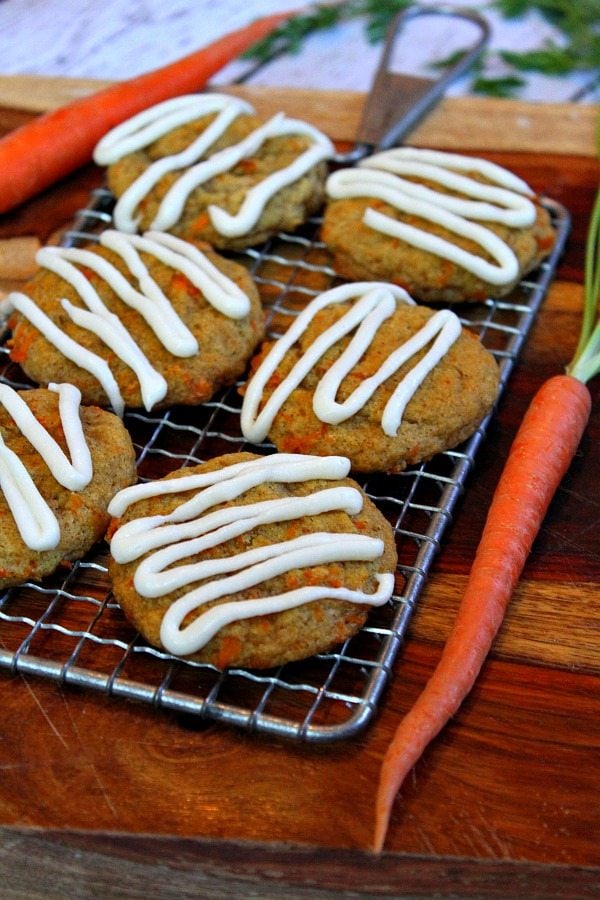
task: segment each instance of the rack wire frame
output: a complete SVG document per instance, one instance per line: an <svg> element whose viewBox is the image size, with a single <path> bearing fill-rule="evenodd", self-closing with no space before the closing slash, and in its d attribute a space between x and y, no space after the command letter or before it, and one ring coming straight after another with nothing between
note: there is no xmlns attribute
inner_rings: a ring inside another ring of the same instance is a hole
<svg viewBox="0 0 600 900"><path fill-rule="evenodd" d="M396 592L387 606L373 610L361 632L331 652L272 670L254 671L232 668L222 671L212 666L177 659L146 644L127 622L111 594L107 571L108 546L99 544L82 560L39 583L29 582L0 594L0 667L12 673L39 676L70 687L100 692L188 717L190 723L210 720L287 739L317 743L347 739L362 731L374 719L401 648L409 621L487 431L493 410L464 445L396 475L363 477L362 486L393 526L399 554ZM173 408L161 413L129 412L124 417L136 449L139 478L143 481L223 453L241 450L270 453L272 445L249 446L239 431L240 394L238 384L199 408ZM275 337L308 300L337 281L318 236L320 220L314 217L298 234L282 234L262 247L235 255L251 271L268 311L269 333ZM569 215L562 205L546 200L558 235L552 254L534 274L524 280L509 297L461 308L461 323L475 331L500 363L500 399L553 277L570 229ZM77 214L62 243L73 247L97 238L100 231L111 225L112 195L103 188L93 192L88 207ZM0 353L0 380L19 389L31 386L19 368L9 360L5 331Z"/></svg>

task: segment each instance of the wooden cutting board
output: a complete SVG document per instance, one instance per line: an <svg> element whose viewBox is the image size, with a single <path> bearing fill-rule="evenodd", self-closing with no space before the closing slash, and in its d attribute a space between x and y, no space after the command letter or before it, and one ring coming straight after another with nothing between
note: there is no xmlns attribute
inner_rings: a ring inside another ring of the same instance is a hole
<svg viewBox="0 0 600 900"><path fill-rule="evenodd" d="M472 695L415 769L395 807L385 855L376 861L369 853L374 793L380 761L398 720L413 701L434 666L457 605L489 501L515 429L535 388L568 361L575 345L579 321L585 233L599 173L594 154L594 108L564 104L539 105L458 97L444 101L412 135L411 142L450 149L478 150L518 172L537 189L564 203L573 215L573 231L556 280L514 373L422 599L375 726L355 740L316 749L248 735L217 725L186 721L149 708L31 678L0 673L3 725L0 734L0 837L7 852L0 856L0 874L29 897L42 896L41 884L52 884L58 896L203 896L325 896L340 891L387 896L443 895L476 896L597 896L600 886L598 749L600 744L600 565L598 484L600 477L598 383L594 383L595 409L580 451L552 506L492 654ZM365 97L359 94L245 88L244 92L264 114L279 108L312 121L340 141L351 142ZM43 241L69 220L103 176L90 165L12 214L0 218L0 237L36 233ZM91 82L0 77L0 129L9 130L33 114L98 86Z"/></svg>

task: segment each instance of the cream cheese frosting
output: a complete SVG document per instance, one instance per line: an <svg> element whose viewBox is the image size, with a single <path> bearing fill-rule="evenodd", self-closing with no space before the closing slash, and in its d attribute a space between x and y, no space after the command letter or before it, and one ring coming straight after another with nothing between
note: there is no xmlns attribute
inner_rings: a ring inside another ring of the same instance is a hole
<svg viewBox="0 0 600 900"><path fill-rule="evenodd" d="M494 221L516 229L533 225L536 215L532 191L524 181L509 171L489 161L456 154L416 148L404 147L375 154L360 161L357 168L339 170L330 175L326 183L327 196L332 199L364 197L382 200L399 211L441 226L451 233L469 239L492 257L493 263L475 253L466 251L450 241L430 233L425 228L399 221L369 206L364 214L363 221L366 226L453 262L489 283L497 285L509 284L519 275L519 262L510 246L482 223ZM415 182L411 177L436 183L459 196ZM478 173L492 184L479 181L463 172Z"/></svg>
<svg viewBox="0 0 600 900"><path fill-rule="evenodd" d="M50 384L48 388L59 395L59 414L69 453L70 460L56 441L36 418L23 398L10 386L2 384L0 388L0 402L21 432L40 455L50 470L57 483L71 491L81 491L90 483L93 473L91 456L85 437L79 413L81 395L77 388L69 384ZM49 505L40 493L27 469L19 458L6 444L0 435L0 485L22 539L31 550L41 551L53 549L60 542L60 526Z"/></svg>
<svg viewBox="0 0 600 900"><path fill-rule="evenodd" d="M182 502L170 514L147 516L129 521L118 528L111 539L111 552L116 562L127 563L145 556L134 572L134 587L144 597L158 597L201 581L172 603L161 621L160 640L166 650L177 655L188 655L202 648L226 623L280 611L327 597L361 604L380 605L388 601L394 589L393 573L377 574L375 592L315 585L249 600L229 601L210 608L183 627L183 619L211 601L260 585L293 569L335 562L377 560L384 552L383 540L362 534L317 532L227 556L190 562L183 561L269 523L287 521L340 509L352 516L360 512L364 501L359 489L345 485L335 486L336 481L347 476L351 465L345 457L318 457L290 454L277 454L231 465L214 471L141 484L122 490L111 502L108 512L120 517L131 504L156 496L194 492L192 497ZM311 480L333 481L334 486L313 491L306 495L214 508L241 497L250 489L261 484L305 482Z"/></svg>
<svg viewBox="0 0 600 900"><path fill-rule="evenodd" d="M250 299L234 282L223 274L197 247L172 235L150 231L141 236L124 234L110 228L101 234L100 243L118 255L124 262L134 284L130 283L110 261L87 249L56 247L42 247L35 258L41 267L53 272L74 288L83 305L78 307L63 297L58 302L76 325L93 333L135 372L139 382L145 409L150 410L165 397L168 387L166 380L154 367L118 317L108 309L82 269L91 269L106 282L123 302L138 312L168 352L178 357L187 358L201 352L196 338L178 315L170 300L149 273L141 254L149 254L185 276L201 291L207 302L224 315L236 319L245 317L250 311ZM106 361L66 334L23 292L16 291L9 293L3 304L6 311L16 309L68 358L97 378L116 413L123 415L124 403L118 386Z"/></svg>
<svg viewBox="0 0 600 900"><path fill-rule="evenodd" d="M211 152L213 146L239 115L255 113L253 107L240 99L221 94L201 94L175 98L159 104L133 117L105 135L95 148L94 159L99 165L110 165L133 151L144 148L176 127L206 115L216 114L214 119L200 136L181 152L164 157L152 163L117 200L113 215L116 227L123 232L137 232L140 217L137 211L139 205L157 183L168 173L181 172L163 198L151 228L165 231L176 225L189 196L194 189L217 175L230 171L243 159L254 154L271 138L286 135L303 135L311 139L311 145L290 164L274 172L249 189L238 212L233 215L213 204L208 207L208 215L215 230L225 237L237 237L249 233L260 217L268 201L281 189L299 179L318 163L333 156L335 151L331 141L315 127L303 121L278 113L237 143L220 150Z"/></svg>
<svg viewBox="0 0 600 900"><path fill-rule="evenodd" d="M336 395L343 380L364 355L377 332L394 313L398 303L414 305L414 301L402 288L386 283L357 282L336 287L322 294L309 303L282 337L275 342L246 386L241 413L242 434L255 444L265 440L280 409L295 389L316 365L327 350L350 333L354 333L346 349L320 379L313 395L313 411L320 421L335 425L357 414L378 388L418 351L431 344L425 355L400 382L385 406L381 422L382 432L393 437L400 427L404 409L428 373L438 363L461 333L460 321L451 310L442 310L434 314L410 340L400 345L384 360L376 373L363 381L343 403L336 402ZM259 412L265 388L286 354L300 339L318 313L329 306L350 301L352 305L349 310L314 341L274 391Z"/></svg>

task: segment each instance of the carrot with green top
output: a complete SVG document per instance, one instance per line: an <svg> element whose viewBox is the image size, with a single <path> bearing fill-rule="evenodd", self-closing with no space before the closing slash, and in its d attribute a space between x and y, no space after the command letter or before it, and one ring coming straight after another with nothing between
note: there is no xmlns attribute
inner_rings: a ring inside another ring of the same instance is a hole
<svg viewBox="0 0 600 900"><path fill-rule="evenodd" d="M94 146L106 132L146 108L175 96L200 90L213 75L295 13L290 11L263 17L174 62L124 82L120 82L40 116L0 138L0 213L11 210L91 160Z"/></svg>
<svg viewBox="0 0 600 900"><path fill-rule="evenodd" d="M584 312L580 340L574 357L565 373L554 376L544 383L535 395L518 430L494 494L459 609L436 669L413 706L399 724L383 760L376 799L374 849L378 853L383 847L395 798L405 778L431 742L456 712L473 685L487 656L550 503L572 461L588 422L593 402L586 383L600 371L600 189L591 216L587 242L584 293Z"/></svg>

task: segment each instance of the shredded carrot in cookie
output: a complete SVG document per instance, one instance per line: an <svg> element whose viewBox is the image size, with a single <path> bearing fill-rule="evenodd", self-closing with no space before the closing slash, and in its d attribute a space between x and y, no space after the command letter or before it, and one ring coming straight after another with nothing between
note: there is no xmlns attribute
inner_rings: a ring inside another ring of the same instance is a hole
<svg viewBox="0 0 600 900"><path fill-rule="evenodd" d="M238 657L241 646L240 638L230 635L223 638L219 649L217 666L220 668L225 668Z"/></svg>

